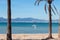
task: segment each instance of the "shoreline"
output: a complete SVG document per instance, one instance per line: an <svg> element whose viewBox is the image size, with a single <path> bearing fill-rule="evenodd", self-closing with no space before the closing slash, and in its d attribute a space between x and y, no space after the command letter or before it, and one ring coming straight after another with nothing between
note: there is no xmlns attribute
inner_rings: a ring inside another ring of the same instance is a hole
<svg viewBox="0 0 60 40"><path fill-rule="evenodd" d="M48 36L48 34L12 34L12 39L41 39L49 37ZM6 34L0 34L0 39L6 39ZM54 33L53 35L52 33L53 38L57 39L58 38L58 34Z"/></svg>

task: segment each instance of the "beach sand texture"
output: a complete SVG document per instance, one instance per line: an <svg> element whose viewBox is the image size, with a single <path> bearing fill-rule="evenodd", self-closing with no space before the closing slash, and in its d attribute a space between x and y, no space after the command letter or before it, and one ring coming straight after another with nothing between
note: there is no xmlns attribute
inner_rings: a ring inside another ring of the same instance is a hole
<svg viewBox="0 0 60 40"><path fill-rule="evenodd" d="M48 34L12 34L12 38L15 39L19 40L19 39L23 40L21 39L43 39L48 37ZM5 40L6 40L6 34L0 34L0 40L4 39ZM53 34L53 38L56 39L58 38L58 34Z"/></svg>

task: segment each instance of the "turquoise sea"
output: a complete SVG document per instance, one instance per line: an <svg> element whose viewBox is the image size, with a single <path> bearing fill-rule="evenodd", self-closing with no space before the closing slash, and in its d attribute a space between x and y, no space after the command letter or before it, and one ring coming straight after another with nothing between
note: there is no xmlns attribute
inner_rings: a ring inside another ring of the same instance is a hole
<svg viewBox="0 0 60 40"><path fill-rule="evenodd" d="M12 25L12 33L15 34L23 34L21 33L26 34L26 33L30 34L34 34L39 33L37 34L42 33L48 33L49 26L48 25L50 24L46 23L25 23L17 22L13 22ZM0 34L3 34L7 33L7 23L5 22L0 22ZM52 23L52 32L54 33L58 33L58 25L59 27L58 23ZM33 26L34 25L36 26Z"/></svg>

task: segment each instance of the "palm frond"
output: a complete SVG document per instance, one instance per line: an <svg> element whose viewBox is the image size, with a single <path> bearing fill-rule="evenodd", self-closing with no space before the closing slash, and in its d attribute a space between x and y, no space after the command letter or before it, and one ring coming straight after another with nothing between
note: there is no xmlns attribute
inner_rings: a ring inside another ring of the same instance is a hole
<svg viewBox="0 0 60 40"><path fill-rule="evenodd" d="M39 0L37 0L36 0L34 4L35 6L38 1Z"/></svg>
<svg viewBox="0 0 60 40"><path fill-rule="evenodd" d="M55 0L51 0L53 1Z"/></svg>
<svg viewBox="0 0 60 40"><path fill-rule="evenodd" d="M52 7L51 8L52 12L56 15L56 14Z"/></svg>
<svg viewBox="0 0 60 40"><path fill-rule="evenodd" d="M39 4L42 0L38 0L38 4L37 2L38 6Z"/></svg>
<svg viewBox="0 0 60 40"><path fill-rule="evenodd" d="M36 0L34 4L35 6L37 4L38 6L40 2L45 0Z"/></svg>
<svg viewBox="0 0 60 40"><path fill-rule="evenodd" d="M47 14L47 12L46 6L47 6L45 3L44 9Z"/></svg>
<svg viewBox="0 0 60 40"><path fill-rule="evenodd" d="M53 6L57 13L58 15L58 12L54 4Z"/></svg>

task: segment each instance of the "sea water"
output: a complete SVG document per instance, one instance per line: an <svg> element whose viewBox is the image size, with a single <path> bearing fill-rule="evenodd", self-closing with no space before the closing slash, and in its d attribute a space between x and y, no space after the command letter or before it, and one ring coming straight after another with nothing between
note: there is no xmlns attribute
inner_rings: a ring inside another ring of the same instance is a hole
<svg viewBox="0 0 60 40"><path fill-rule="evenodd" d="M37 34L44 33L48 33L49 29L49 23L26 23L22 22L24 23L20 22L13 22L11 23L12 29L12 33L15 34ZM0 34L4 34L7 33L7 23L5 22L0 22ZM54 33L58 33L58 27L59 27L58 23L52 23L52 32ZM31 25L35 25L35 27L33 26Z"/></svg>

